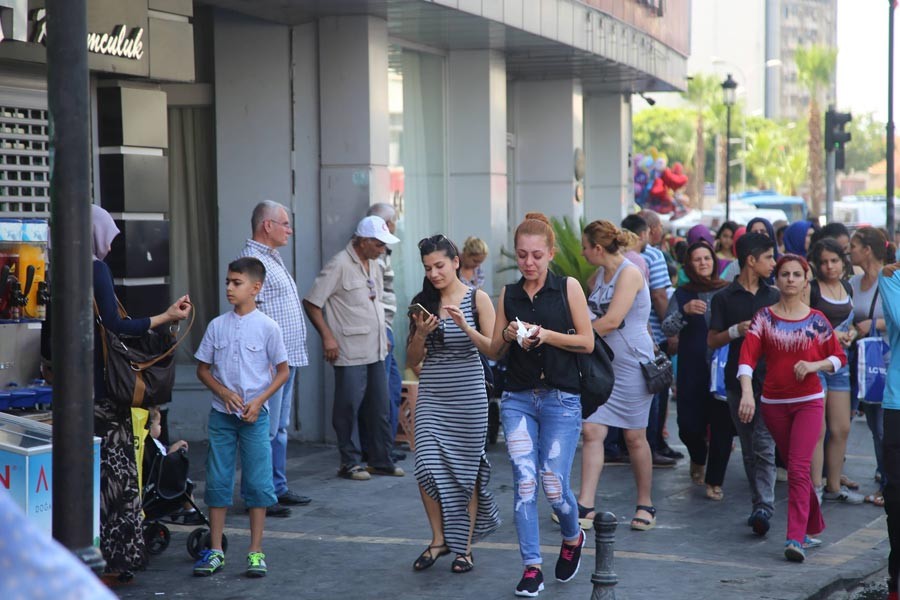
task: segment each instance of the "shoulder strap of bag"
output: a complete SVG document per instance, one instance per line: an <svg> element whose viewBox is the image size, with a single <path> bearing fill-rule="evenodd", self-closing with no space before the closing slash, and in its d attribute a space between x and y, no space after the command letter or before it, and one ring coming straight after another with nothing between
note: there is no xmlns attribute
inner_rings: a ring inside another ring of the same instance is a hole
<svg viewBox="0 0 900 600"><path fill-rule="evenodd" d="M877 282L875 284L876 288L873 297L868 315L868 319L870 322L870 329L867 337L874 337L878 335L877 330L874 319L873 320L875 306L878 299L880 289L879 288Z"/></svg>
<svg viewBox="0 0 900 600"><path fill-rule="evenodd" d="M821 291L819 281L814 279L810 283L810 306L814 307L818 306L818 305L821 300Z"/></svg>
<svg viewBox="0 0 900 600"><path fill-rule="evenodd" d="M568 277L563 277L563 286L560 291L563 307L569 326L566 333L572 334L576 333L572 316L567 297L568 293Z"/></svg>
<svg viewBox="0 0 900 600"><path fill-rule="evenodd" d="M470 292L472 296L471 301L471 310L473 318L475 328L480 334L480 326L478 310L477 305L477 289L473 288Z"/></svg>
<svg viewBox="0 0 900 600"><path fill-rule="evenodd" d="M194 323L195 315L195 311L192 306L190 321L184 332L167 351L152 359L141 363L131 363L131 368L136 371L142 371L156 364L172 354L189 333ZM102 330L107 331L103 325L95 297L93 300L94 309L98 324ZM106 336L102 335L101 339L104 361L105 365L108 358L108 350ZM119 309L120 316L124 317L128 316L118 297L115 298Z"/></svg>

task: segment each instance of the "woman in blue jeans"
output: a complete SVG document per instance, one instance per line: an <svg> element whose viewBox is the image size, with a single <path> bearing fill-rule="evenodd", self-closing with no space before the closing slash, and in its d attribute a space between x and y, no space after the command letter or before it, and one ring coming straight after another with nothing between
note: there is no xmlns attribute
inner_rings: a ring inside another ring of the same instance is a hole
<svg viewBox="0 0 900 600"><path fill-rule="evenodd" d="M516 596L536 597L544 587L537 504L539 484L559 519L563 541L555 572L556 580L563 582L571 580L578 571L585 535L579 525L576 498L570 487L570 472L581 429L581 410L576 353L590 353L594 344L585 296L577 281L552 274L547 270L555 252L555 236L546 215L530 212L514 232L517 264L522 276L518 282L504 287L499 300L490 353L495 358L509 351L506 390L502 396L501 417L515 480L514 501L514 520L525 570L515 592ZM566 314L562 294L567 294L570 313Z"/></svg>
<svg viewBox="0 0 900 600"><path fill-rule="evenodd" d="M894 257L895 249L881 230L871 227L862 227L855 232L851 239L850 248L850 257L853 265L862 268L863 273L853 276L849 282L853 292L854 325L858 333L857 339L880 334L886 338L886 326L881 298L878 289L878 275L882 270L886 261ZM870 402L861 398L860 405L865 414L867 423L872 434L877 466L876 477L879 481L878 491L865 498L877 506L884 506L883 490L886 480L883 465L882 445L883 441L883 411L881 402Z"/></svg>

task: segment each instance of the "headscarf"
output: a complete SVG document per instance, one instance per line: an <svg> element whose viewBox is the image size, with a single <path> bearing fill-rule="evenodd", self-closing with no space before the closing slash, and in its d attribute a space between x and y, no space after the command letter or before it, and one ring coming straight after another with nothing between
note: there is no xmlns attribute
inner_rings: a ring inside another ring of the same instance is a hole
<svg viewBox="0 0 900 600"><path fill-rule="evenodd" d="M772 224L769 220L761 217L755 217L749 221L746 227L747 231L750 231L755 223L762 223L766 230L768 236L771 240L776 241L774 226ZM780 253L776 242L775 253L775 259L780 258Z"/></svg>
<svg viewBox="0 0 900 600"><path fill-rule="evenodd" d="M685 261L683 266L684 272L689 281L682 286L686 290L699 293L714 291L729 285L728 281L721 279L719 270L717 267L717 258L713 246L703 239L690 245L685 254ZM704 277L695 271L691 259L692 253L700 248L708 250L711 254L713 259L713 267L712 274L708 277Z"/></svg>
<svg viewBox="0 0 900 600"><path fill-rule="evenodd" d="M689 245L693 245L700 241L706 241L709 245L714 247L715 241L715 237L707 226L699 223L690 229L687 234L687 241Z"/></svg>
<svg viewBox="0 0 900 600"><path fill-rule="evenodd" d="M94 259L102 261L105 258L109 251L111 243L120 232L113 219L109 213L98 205L92 204L92 247Z"/></svg>
<svg viewBox="0 0 900 600"><path fill-rule="evenodd" d="M783 241L786 254L794 254L805 258L807 251L805 247L806 237L809 231L813 226L811 221L803 220L790 224L785 231L783 237Z"/></svg>
<svg viewBox="0 0 900 600"><path fill-rule="evenodd" d="M733 235L733 248L736 248L737 241L745 234L748 232L748 228L744 226L739 226ZM736 251L734 254L736 255Z"/></svg>

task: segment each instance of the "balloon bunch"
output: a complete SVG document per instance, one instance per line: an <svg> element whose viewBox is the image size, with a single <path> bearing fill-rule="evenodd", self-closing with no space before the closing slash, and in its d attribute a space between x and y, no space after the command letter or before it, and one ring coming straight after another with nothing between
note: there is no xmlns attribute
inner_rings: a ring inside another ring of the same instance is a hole
<svg viewBox="0 0 900 600"><path fill-rule="evenodd" d="M666 156L658 152L655 148L651 148L648 154L636 154L632 160L635 202L641 209L650 209L661 214L675 213L679 216L687 211L685 203L681 201L679 192L684 188L688 180L681 163L676 162L672 167L668 166Z"/></svg>

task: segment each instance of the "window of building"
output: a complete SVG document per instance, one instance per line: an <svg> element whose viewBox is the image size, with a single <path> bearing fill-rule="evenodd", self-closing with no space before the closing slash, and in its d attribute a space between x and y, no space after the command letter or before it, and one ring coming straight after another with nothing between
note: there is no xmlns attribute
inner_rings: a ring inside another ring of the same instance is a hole
<svg viewBox="0 0 900 600"><path fill-rule="evenodd" d="M397 235L402 241L393 248L392 259L395 272L394 286L397 297L398 311L393 324L396 346L394 352L399 365L405 365L405 345L408 329L405 308L421 289L424 274L417 244L422 238L446 231L447 220L446 193L446 176L445 57L392 45L389 58L389 102L390 120L389 143L391 200L398 214Z"/></svg>

